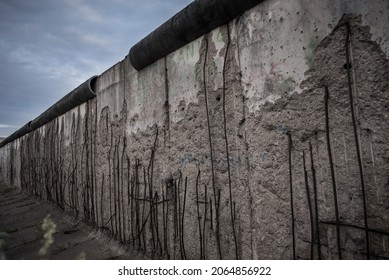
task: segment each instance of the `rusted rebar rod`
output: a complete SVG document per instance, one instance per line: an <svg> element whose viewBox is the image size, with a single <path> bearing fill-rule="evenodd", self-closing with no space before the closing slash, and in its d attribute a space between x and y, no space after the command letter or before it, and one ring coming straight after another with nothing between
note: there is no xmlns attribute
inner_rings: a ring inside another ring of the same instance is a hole
<svg viewBox="0 0 389 280"><path fill-rule="evenodd" d="M292 167L292 144L293 146L292 138L290 133L288 133L288 156L289 174L289 178L290 196L291 216L292 239L292 254L294 261L296 258L296 250L295 231L295 219L294 215L293 196L293 188Z"/></svg>
<svg viewBox="0 0 389 280"><path fill-rule="evenodd" d="M318 258L320 261L322 257L321 254L321 244L320 235L319 218L318 199L317 190L316 171L314 165L312 147L312 145L310 141L309 143L310 157L311 165L311 169L313 185L314 194L314 198L315 218L316 235L317 245L317 250Z"/></svg>
<svg viewBox="0 0 389 280"><path fill-rule="evenodd" d="M346 40L345 44L346 54L346 59L347 77L348 83L349 101L353 126L354 137L357 155L359 172L360 178L362 197L365 232L366 248L367 259L370 259L370 248L368 220L367 209L367 202L365 182L364 175L362 157L360 149L360 143L358 135L356 118L355 114L353 98L352 85L351 79L350 58L350 36L351 32L350 25L347 21L346 26Z"/></svg>
<svg viewBox="0 0 389 280"><path fill-rule="evenodd" d="M335 212L336 226L336 233L337 243L338 255L339 259L342 259L341 244L340 238L339 213L337 193L335 174L334 166L332 156L331 143L329 127L329 93L328 86L325 86L325 94L324 98L325 108L325 119L326 135L327 149L331 174L331 178L333 191L334 201Z"/></svg>

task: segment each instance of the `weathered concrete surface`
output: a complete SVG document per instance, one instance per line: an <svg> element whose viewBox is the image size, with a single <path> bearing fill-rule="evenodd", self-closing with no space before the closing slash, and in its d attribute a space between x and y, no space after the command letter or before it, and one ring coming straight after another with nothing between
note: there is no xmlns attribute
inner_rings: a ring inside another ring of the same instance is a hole
<svg viewBox="0 0 389 280"><path fill-rule="evenodd" d="M3 184L0 184L0 232L5 232L9 234L5 241L3 251L7 259L57 259L64 260L68 259L72 260L79 259L125 259L144 258L139 254L127 252L125 247L102 233L68 215L54 205L49 204L32 197L26 193L20 192ZM54 242L50 247L46 255L42 256L37 255L43 244L43 235L45 231L42 228L42 224L45 217L49 214L56 227L55 233L53 234Z"/></svg>
<svg viewBox="0 0 389 280"><path fill-rule="evenodd" d="M7 145L0 150L0 175L9 183L54 203L77 218L109 232L116 239L144 252L150 258L173 259L287 259L388 258L389 218L389 134L389 85L388 2L380 0L368 1L310 1L304 0L282 1L268 0L140 71L135 71L127 57L99 76L96 82L96 98L66 113L46 125Z"/></svg>

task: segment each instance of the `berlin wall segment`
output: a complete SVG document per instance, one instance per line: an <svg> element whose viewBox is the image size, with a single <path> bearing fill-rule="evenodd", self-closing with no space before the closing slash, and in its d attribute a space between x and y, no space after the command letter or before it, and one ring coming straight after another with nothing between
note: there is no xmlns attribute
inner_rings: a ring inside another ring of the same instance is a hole
<svg viewBox="0 0 389 280"><path fill-rule="evenodd" d="M389 150L388 137L388 75L389 71L388 8L384 1L291 1L285 3L269 0L259 4L228 23L213 30L140 71L132 67L128 56L98 77L95 86L96 97L58 117L49 123L0 148L0 170L2 180L45 199L55 202L59 207L152 258L161 259L339 259L387 259L389 254L385 245L389 240L388 213Z"/></svg>

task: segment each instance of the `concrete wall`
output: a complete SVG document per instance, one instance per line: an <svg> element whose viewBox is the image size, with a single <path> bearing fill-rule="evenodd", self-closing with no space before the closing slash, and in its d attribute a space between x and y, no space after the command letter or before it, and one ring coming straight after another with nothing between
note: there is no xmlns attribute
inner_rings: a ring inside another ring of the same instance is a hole
<svg viewBox="0 0 389 280"><path fill-rule="evenodd" d="M154 259L235 259L318 259L366 259L389 258L389 143L389 84L389 3L383 0L367 1L302 0L284 1L267 0L228 23L214 30L140 71L133 69L127 57L99 76L96 83L97 97L70 111L46 125L3 147L0 151L0 173L3 180L53 203Z"/></svg>

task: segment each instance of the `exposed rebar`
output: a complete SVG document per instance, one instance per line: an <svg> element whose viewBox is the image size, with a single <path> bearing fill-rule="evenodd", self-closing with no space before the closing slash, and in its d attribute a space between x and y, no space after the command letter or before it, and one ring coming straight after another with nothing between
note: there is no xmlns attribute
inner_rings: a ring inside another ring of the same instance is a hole
<svg viewBox="0 0 389 280"><path fill-rule="evenodd" d="M290 195L291 215L292 238L292 247L293 259L296 260L296 251L295 232L295 220L294 216L293 197L293 192L292 163L292 140L291 135L292 134L288 133L288 153L289 173L289 179Z"/></svg>
<svg viewBox="0 0 389 280"><path fill-rule="evenodd" d="M345 44L346 54L346 61L347 73L348 87L351 115L353 126L354 137L357 155L359 172L360 176L361 188L363 205L364 223L365 229L366 249L367 259L370 259L369 230L368 224L367 205L367 201L365 183L363 167L362 158L360 147L359 139L357 129L357 124L355 114L353 98L352 86L350 64L350 56L349 52L350 42L350 35L351 31L350 29L350 25L347 21L346 26L346 40Z"/></svg>
<svg viewBox="0 0 389 280"><path fill-rule="evenodd" d="M311 200L309 187L308 180L308 175L306 167L305 158L305 154L303 151L303 160L304 178L305 186L307 198L309 215L310 219L310 229L311 233L310 248L310 257L311 261L313 259L314 243L314 223L313 218L312 205Z"/></svg>
<svg viewBox="0 0 389 280"><path fill-rule="evenodd" d="M325 94L324 98L325 108L325 116L326 136L327 148L330 168L331 172L331 178L333 190L334 202L335 211L336 225L336 230L337 246L339 259L342 259L341 245L340 236L339 215L338 202L336 185L335 174L334 166L332 156L331 144L329 128L329 91L327 86L325 86Z"/></svg>
<svg viewBox="0 0 389 280"><path fill-rule="evenodd" d="M320 233L318 207L318 199L317 190L316 171L314 165L313 157L312 146L311 142L309 142L310 155L311 167L312 179L313 183L314 197L315 218L316 233L317 243L317 250L318 258L320 261L322 257L321 254L321 246Z"/></svg>

